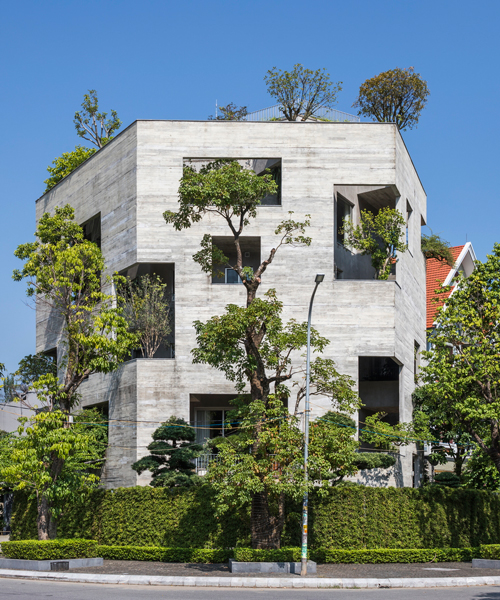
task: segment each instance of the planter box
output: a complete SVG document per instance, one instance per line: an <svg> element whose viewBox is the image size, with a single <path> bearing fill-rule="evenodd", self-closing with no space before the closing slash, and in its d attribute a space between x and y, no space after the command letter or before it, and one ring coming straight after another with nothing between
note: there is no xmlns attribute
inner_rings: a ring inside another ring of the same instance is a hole
<svg viewBox="0 0 500 600"><path fill-rule="evenodd" d="M488 559L472 559L472 568L481 568L496 569L500 569L500 560Z"/></svg>
<svg viewBox="0 0 500 600"><path fill-rule="evenodd" d="M301 570L301 562L239 562L233 559L229 559L229 571L232 573L287 573L300 574ZM307 573L316 573L316 562L312 561L307 561Z"/></svg>
<svg viewBox="0 0 500 600"><path fill-rule="evenodd" d="M63 571L76 568L93 567L103 566L103 558L97 558L64 559L48 560L29 560L4 558L0 560L0 569L15 569L37 571Z"/></svg>

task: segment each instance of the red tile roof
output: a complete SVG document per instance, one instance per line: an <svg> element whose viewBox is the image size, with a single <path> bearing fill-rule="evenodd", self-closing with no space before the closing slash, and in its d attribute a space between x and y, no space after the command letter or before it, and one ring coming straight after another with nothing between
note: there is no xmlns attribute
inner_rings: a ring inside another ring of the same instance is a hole
<svg viewBox="0 0 500 600"><path fill-rule="evenodd" d="M427 259L426 264L426 287L427 309L427 317L426 324L427 328L432 328L435 320L437 311L449 295L449 293L439 296L443 301L435 302L432 300L437 297L435 290L442 286L443 283L450 272L451 268L447 263L434 259ZM456 261L465 245L450 248L454 259Z"/></svg>

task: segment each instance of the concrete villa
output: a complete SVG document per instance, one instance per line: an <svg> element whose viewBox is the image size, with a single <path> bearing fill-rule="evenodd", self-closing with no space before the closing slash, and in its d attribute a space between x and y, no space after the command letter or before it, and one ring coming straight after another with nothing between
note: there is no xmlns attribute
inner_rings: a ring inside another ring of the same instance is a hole
<svg viewBox="0 0 500 600"><path fill-rule="evenodd" d="M324 355L335 359L338 370L353 377L365 406L356 417L363 422L367 415L383 410L391 423L410 420L419 348L425 348L426 320L426 266L420 247L420 227L426 223L426 195L398 129L392 124L347 122L177 121L136 121L37 201L37 217L69 202L89 238L100 243L109 269L133 276L156 272L168 285L174 310L171 340L151 359L133 357L112 375L93 375L80 386L83 407L100 406L110 418L109 445L103 483L108 488L148 483L148 474L138 475L129 466L145 453L157 424L174 414L196 423L200 440L223 431L210 428L212 423L220 423L235 394L234 386L213 368L192 364L190 353L196 342L192 321L208 319L230 303L244 302L244 286L235 285L230 271L221 280L205 275L192 259L204 233L210 232L222 246L229 239L225 223L210 217L179 233L165 223L162 212L177 209L177 192L184 162L191 159L235 158L258 173L269 167L280 187L279 194L265 198L243 240L245 259L251 267L275 245L275 226L292 211L298 220L310 213L312 245L308 248L283 248L265 275L259 294L274 286L284 304L284 317L305 321L316 272L326 273L315 299L313 325L332 342ZM369 259L347 249L338 230L344 216L358 222L360 209L378 210L387 206L399 209L406 219L409 251L400 256L390 281L377 281ZM387 471L359 478L373 485L414 486L415 448L401 447L396 465ZM37 314L37 352L56 352L59 341L57 320L41 310ZM312 418L330 409L329 400L315 399Z"/></svg>

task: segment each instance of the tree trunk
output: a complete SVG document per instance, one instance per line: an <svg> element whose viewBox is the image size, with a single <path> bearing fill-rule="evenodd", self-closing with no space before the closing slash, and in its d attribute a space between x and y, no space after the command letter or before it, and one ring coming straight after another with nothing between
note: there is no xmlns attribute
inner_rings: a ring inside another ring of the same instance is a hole
<svg viewBox="0 0 500 600"><path fill-rule="evenodd" d="M37 524L38 540L46 540L50 539L49 531L50 517L49 507L49 503L46 496L43 493L38 496L37 501Z"/></svg>
<svg viewBox="0 0 500 600"><path fill-rule="evenodd" d="M278 515L271 514L268 498L268 493L265 491L253 495L251 507L251 537L253 549L279 549L284 523L284 505L285 501L284 494L281 494L278 500Z"/></svg>

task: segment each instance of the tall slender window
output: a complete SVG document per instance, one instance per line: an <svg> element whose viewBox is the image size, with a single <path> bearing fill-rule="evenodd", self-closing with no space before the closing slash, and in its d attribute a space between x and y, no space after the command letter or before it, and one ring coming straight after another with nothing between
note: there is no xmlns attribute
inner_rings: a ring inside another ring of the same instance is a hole
<svg viewBox="0 0 500 600"><path fill-rule="evenodd" d="M406 207L406 244L410 252L412 252L412 215L413 211L411 206L407 200Z"/></svg>
<svg viewBox="0 0 500 600"><path fill-rule="evenodd" d="M345 235L343 232L344 220L351 220L352 210L352 205L339 194L337 194L337 207L336 212L337 230L337 234L336 238L338 243L345 245Z"/></svg>

